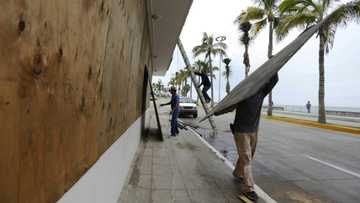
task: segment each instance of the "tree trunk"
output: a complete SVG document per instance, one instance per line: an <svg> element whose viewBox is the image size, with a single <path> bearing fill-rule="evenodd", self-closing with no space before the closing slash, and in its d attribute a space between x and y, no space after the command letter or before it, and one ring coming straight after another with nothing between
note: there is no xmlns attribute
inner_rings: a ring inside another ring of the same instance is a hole
<svg viewBox="0 0 360 203"><path fill-rule="evenodd" d="M227 64L225 67L226 71L226 81L227 79L226 86L226 93L229 94L230 92L230 85L229 81L230 73L230 68Z"/></svg>
<svg viewBox="0 0 360 203"><path fill-rule="evenodd" d="M227 79L226 90L227 94L231 93L230 92L230 85L228 77Z"/></svg>
<svg viewBox="0 0 360 203"><path fill-rule="evenodd" d="M211 87L211 107L215 106L214 105L214 98L213 83L213 69L212 62L211 53L210 52L208 56L209 56L210 73Z"/></svg>
<svg viewBox="0 0 360 203"><path fill-rule="evenodd" d="M230 92L230 87L229 78L227 78L226 89L226 93L229 94Z"/></svg>
<svg viewBox="0 0 360 203"><path fill-rule="evenodd" d="M247 77L249 73L250 67L250 62L248 51L249 45L247 44L245 44L245 48L244 57L243 55L244 59L243 62L245 66L245 77Z"/></svg>
<svg viewBox="0 0 360 203"><path fill-rule="evenodd" d="M324 49L325 43L325 39L323 34L321 30L320 32L320 36L319 53L319 93L318 97L319 103L318 122L322 123L326 123L325 100L325 88L324 84L325 80L324 60L325 53Z"/></svg>
<svg viewBox="0 0 360 203"><path fill-rule="evenodd" d="M192 99L193 94L192 93L192 83L190 81L190 98Z"/></svg>
<svg viewBox="0 0 360 203"><path fill-rule="evenodd" d="M270 21L269 24L269 36L268 53L268 58L270 59L272 57L273 45L273 21ZM272 109L273 105L272 96L272 92L270 92L268 96L268 109L267 114L268 116L272 116Z"/></svg>
<svg viewBox="0 0 360 203"><path fill-rule="evenodd" d="M186 66L190 72L191 79L193 84L194 84L196 90L199 97L204 110L207 115L209 112L209 110L206 104L205 100L199 87L198 87L199 85L196 80L196 77L192 70L190 62L187 56L184 48L180 39L178 39L177 44L182 55L184 62ZM209 117L208 119L211 126L214 131L216 131L216 127L212 117Z"/></svg>

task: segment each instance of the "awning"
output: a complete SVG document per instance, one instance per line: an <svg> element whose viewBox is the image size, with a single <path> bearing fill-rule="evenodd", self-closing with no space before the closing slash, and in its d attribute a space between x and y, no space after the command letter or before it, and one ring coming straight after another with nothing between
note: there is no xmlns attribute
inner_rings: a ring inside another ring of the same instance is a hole
<svg viewBox="0 0 360 203"><path fill-rule="evenodd" d="M147 3L148 9L150 33L152 45L152 57L154 69L154 75L164 75L169 67L176 44L178 38L180 34L185 21L192 3L192 0L148 0Z"/></svg>

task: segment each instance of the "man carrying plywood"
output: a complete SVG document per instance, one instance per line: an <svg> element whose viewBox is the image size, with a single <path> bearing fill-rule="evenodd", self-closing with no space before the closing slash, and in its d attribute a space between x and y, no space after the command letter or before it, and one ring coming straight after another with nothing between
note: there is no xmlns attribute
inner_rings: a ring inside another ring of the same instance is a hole
<svg viewBox="0 0 360 203"><path fill-rule="evenodd" d="M252 160L256 149L258 129L263 101L265 97L269 94L278 81L278 74L275 74L257 93L250 97L240 102L236 106L236 111L234 124L229 125L232 131L234 136L234 140L237 148L238 155L238 159L235 168L233 172L233 176L243 184L243 188L242 192L245 197L251 200L256 202L257 198L257 195L254 189L254 182L252 174L251 165Z"/></svg>

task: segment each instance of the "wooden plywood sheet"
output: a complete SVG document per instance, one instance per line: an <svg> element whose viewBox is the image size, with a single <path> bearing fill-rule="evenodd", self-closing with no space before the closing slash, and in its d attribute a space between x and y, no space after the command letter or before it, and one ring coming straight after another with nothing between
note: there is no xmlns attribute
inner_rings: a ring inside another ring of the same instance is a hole
<svg viewBox="0 0 360 203"><path fill-rule="evenodd" d="M263 87L266 82L273 76L285 65L287 61L291 59L297 52L319 29L323 22L320 23L309 28L301 34L296 39L267 61L257 69L248 77L242 81L222 100L203 118L199 122L203 121L213 115L220 115L234 110L236 105L240 102L250 97L256 93L259 89Z"/></svg>

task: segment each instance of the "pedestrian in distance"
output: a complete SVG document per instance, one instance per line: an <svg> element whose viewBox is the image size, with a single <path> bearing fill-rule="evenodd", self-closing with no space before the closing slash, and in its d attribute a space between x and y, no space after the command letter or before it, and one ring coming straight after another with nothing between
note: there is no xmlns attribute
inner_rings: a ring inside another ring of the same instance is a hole
<svg viewBox="0 0 360 203"><path fill-rule="evenodd" d="M307 112L310 113L311 113L311 104L309 100L306 105Z"/></svg>
<svg viewBox="0 0 360 203"><path fill-rule="evenodd" d="M202 93L206 102L207 103L208 103L212 100L211 99L207 93L207 92L211 87L211 83L209 77L208 78L207 74L205 70L202 70L202 72L193 72L197 75L201 77L201 82L199 86L198 87L199 89L202 85L203 86Z"/></svg>
<svg viewBox="0 0 360 203"><path fill-rule="evenodd" d="M179 134L178 125L177 118L178 120L179 112L179 96L176 92L176 89L173 85L170 89L170 92L172 96L170 101L169 102L164 104L160 104L160 106L164 106L169 105L171 106L171 136L175 136L174 137L178 134Z"/></svg>
<svg viewBox="0 0 360 203"><path fill-rule="evenodd" d="M238 159L233 174L235 180L239 181L243 186L242 194L240 195L240 199L246 199L243 201L249 200L255 202L257 201L258 197L254 189L254 181L251 166L253 158L255 153L257 142L259 121L260 121L261 110L264 98L269 94L278 81L278 74L276 74L255 94L241 102L236 105L236 112L235 116L234 123L229 125L234 136L234 140L237 148L238 155Z"/></svg>

